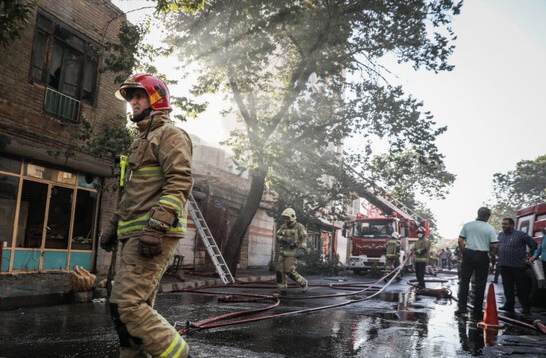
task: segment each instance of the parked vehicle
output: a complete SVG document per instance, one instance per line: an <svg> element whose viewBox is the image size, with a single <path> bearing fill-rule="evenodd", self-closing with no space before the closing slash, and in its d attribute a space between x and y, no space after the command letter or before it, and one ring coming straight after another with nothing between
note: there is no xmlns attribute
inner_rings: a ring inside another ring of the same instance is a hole
<svg viewBox="0 0 546 358"><path fill-rule="evenodd" d="M380 209L382 215L375 215L376 210L369 210L367 215L358 212L355 219L344 223L343 235L349 238L351 251L349 259L349 267L356 275L374 268L384 268L386 263L385 250L385 245L391 238L392 233L397 231L400 235L401 253L400 262L404 262L407 254L412 246L417 240L417 231L418 227L424 227L428 236L429 222L409 213L412 211L392 198L387 199L370 193L366 199L376 208ZM410 259L405 267L410 268L413 263Z"/></svg>
<svg viewBox="0 0 546 358"><path fill-rule="evenodd" d="M523 208L517 211L516 228L531 235L540 246L542 235L541 231L546 225L546 203L543 203ZM532 287L531 300L533 305L546 305L546 284L541 260L535 260L528 271L531 277L533 285Z"/></svg>

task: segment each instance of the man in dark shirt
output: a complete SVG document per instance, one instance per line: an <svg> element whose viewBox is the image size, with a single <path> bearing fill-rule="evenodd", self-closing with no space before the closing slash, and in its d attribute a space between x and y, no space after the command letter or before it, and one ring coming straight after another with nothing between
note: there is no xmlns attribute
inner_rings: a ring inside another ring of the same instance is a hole
<svg viewBox="0 0 546 358"><path fill-rule="evenodd" d="M503 231L498 235L499 247L498 253L500 270L504 292L505 300L505 304L498 309L510 312L514 312L515 302L515 296L516 292L524 314L530 313L531 307L529 295L531 290L531 283L529 278L526 274L529 258L535 251L537 247L536 242L526 233L522 231L514 229L514 219L505 217L502 221L502 227ZM530 250L529 254L527 251L528 246Z"/></svg>

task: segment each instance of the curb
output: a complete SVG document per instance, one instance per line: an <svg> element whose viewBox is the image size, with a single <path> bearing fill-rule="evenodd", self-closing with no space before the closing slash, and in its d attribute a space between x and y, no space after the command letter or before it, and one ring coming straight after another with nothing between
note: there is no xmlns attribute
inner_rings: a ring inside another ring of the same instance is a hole
<svg viewBox="0 0 546 358"><path fill-rule="evenodd" d="M4 311L30 307L36 307L51 306L72 303L72 295L68 292L55 292L53 293L46 293L35 295L29 295L6 297L0 297L0 311Z"/></svg>
<svg viewBox="0 0 546 358"><path fill-rule="evenodd" d="M200 287L211 286L226 286L220 278L209 278L211 279L197 280L192 280L184 282L179 281L173 282L167 282L161 283L159 289L158 293L167 293L184 291L186 289L191 289ZM236 279L237 282L245 283L258 282L271 281L275 279L275 275L265 275L261 276L248 276L237 278Z"/></svg>
<svg viewBox="0 0 546 358"><path fill-rule="evenodd" d="M58 305L76 303L73 293L67 290L63 291L43 293L20 295L0 297L0 311L14 310L22 308L51 306ZM226 286L220 278L207 278L198 280L193 279L183 282L174 279L161 282L159 288L158 293L170 293L181 292L187 289L192 289L200 287L213 286ZM241 283L266 282L275 280L275 275L250 275L236 278L236 282ZM102 298L106 297L106 289L96 287L93 291L95 298Z"/></svg>

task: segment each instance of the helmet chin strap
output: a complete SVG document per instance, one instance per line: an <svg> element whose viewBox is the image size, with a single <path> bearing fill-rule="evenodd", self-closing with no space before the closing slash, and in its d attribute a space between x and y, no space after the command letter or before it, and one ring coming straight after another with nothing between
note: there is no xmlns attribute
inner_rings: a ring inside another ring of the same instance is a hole
<svg viewBox="0 0 546 358"><path fill-rule="evenodd" d="M142 111L143 112L139 114L131 117L130 119L131 121L136 123L142 120L148 116L151 113L152 109L153 108L149 107L148 108Z"/></svg>

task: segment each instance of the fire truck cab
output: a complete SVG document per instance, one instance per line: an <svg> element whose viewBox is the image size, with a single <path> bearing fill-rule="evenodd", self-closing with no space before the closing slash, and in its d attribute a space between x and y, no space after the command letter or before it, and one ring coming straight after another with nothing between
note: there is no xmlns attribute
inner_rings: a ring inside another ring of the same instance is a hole
<svg viewBox="0 0 546 358"><path fill-rule="evenodd" d="M386 263L385 249L385 245L391 238L392 232L398 232L400 235L401 255L400 262L404 262L405 256L417 239L417 229L421 226L425 227L428 236L428 222L425 220L418 222L409 218L400 217L396 212L392 212L392 216L368 217L358 212L355 220L344 223L344 231L343 235L350 239L350 244L351 252L349 260L349 267L356 275L374 268L384 268Z"/></svg>
<svg viewBox="0 0 546 358"><path fill-rule="evenodd" d="M542 230L546 225L546 202L521 209L517 211L516 228L527 233L540 245L542 238ZM546 300L546 284L541 260L535 260L531 266L531 270L528 270L531 276L533 287L532 285L531 300L534 306L538 303L545 304ZM544 256L546 253L542 253Z"/></svg>

